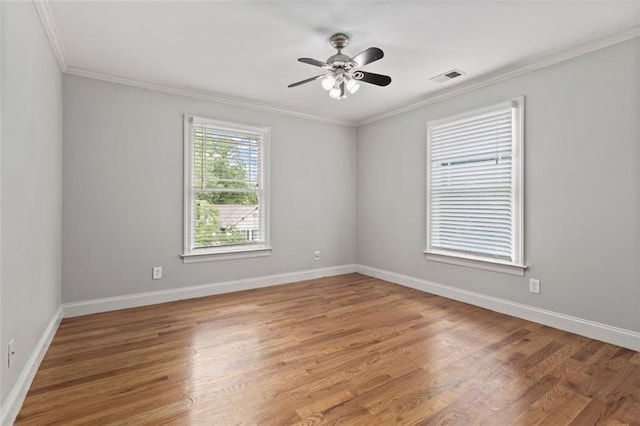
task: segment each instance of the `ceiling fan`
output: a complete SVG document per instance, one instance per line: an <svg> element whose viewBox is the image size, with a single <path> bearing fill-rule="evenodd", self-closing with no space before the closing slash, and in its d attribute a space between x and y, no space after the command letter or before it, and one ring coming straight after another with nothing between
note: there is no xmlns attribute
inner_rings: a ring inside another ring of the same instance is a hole
<svg viewBox="0 0 640 426"><path fill-rule="evenodd" d="M330 43L338 52L330 57L324 62L310 58L299 58L297 61L326 69L326 73L291 84L287 87L294 87L317 80L322 78L322 87L329 92L331 98L339 100L346 97L346 91L352 94L359 90L359 81L385 87L390 84L392 79L388 76L364 71L358 69L368 64L383 58L384 54L382 50L373 46L351 58L342 54L342 50L349 43L349 37L343 33L336 33L329 39Z"/></svg>

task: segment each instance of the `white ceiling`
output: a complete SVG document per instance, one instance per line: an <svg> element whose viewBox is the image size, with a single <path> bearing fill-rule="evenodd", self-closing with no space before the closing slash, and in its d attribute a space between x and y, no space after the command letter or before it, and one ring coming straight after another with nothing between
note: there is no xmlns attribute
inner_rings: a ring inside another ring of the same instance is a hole
<svg viewBox="0 0 640 426"><path fill-rule="evenodd" d="M527 64L548 55L630 31L635 35L640 24L640 1L410 1L257 1L162 2L58 1L49 0L48 4L53 21L44 26L63 48L63 68L70 73L122 78L239 99L262 105L339 120L357 122L432 97L457 85L466 85ZM297 57L312 57L323 61L336 52L328 43L328 36L339 31L351 35L351 43L343 52L351 56L371 46L384 50L384 58L365 67L368 71L389 75L394 79L387 88L364 84L356 94L340 101L330 99L318 80L295 88L287 88L287 84L323 73L321 69L297 62ZM431 82L428 78L456 67L466 72L465 76L443 84Z"/></svg>

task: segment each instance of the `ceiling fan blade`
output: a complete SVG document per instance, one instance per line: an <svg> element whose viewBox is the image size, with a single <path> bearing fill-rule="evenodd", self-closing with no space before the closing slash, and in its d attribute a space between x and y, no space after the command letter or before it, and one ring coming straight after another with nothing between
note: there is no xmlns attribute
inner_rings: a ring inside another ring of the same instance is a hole
<svg viewBox="0 0 640 426"><path fill-rule="evenodd" d="M370 47L352 58L352 61L357 63L359 68L363 66L383 58L384 54L382 50L378 48L374 47Z"/></svg>
<svg viewBox="0 0 640 426"><path fill-rule="evenodd" d="M324 62L311 58L298 58L298 61L304 63L328 69L332 69L331 65L328 64Z"/></svg>
<svg viewBox="0 0 640 426"><path fill-rule="evenodd" d="M287 86L290 88L298 86L312 81L317 80L325 76L325 74L321 74L321 75L316 76L303 80L293 83Z"/></svg>
<svg viewBox="0 0 640 426"><path fill-rule="evenodd" d="M384 75L369 72L361 71L356 71L353 75L354 79L368 83L373 84L380 86L388 86L391 82L391 77Z"/></svg>

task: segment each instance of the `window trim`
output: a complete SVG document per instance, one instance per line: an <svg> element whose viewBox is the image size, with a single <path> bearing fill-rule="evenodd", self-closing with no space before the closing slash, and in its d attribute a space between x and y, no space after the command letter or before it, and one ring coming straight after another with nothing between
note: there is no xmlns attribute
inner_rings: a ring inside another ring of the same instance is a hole
<svg viewBox="0 0 640 426"><path fill-rule="evenodd" d="M184 263L191 263L222 260L269 256L272 250L270 235L270 139L271 131L269 127L260 127L217 120L190 114L184 114L184 136L183 143L184 147L183 202L183 251L181 257ZM213 247L191 250L191 226L193 219L192 163L191 158L193 149L192 128L193 121L215 127L220 130L258 133L262 134L262 145L261 216L261 226L264 231L264 242L259 244L253 244Z"/></svg>
<svg viewBox="0 0 640 426"><path fill-rule="evenodd" d="M524 122L525 96L519 96L512 99L462 113L427 121L426 126L427 140L426 153L426 247L423 252L427 260L522 276L528 267L524 262ZM512 125L513 144L512 191L512 206L515 211L513 215L512 230L514 237L514 248L515 254L513 262L459 252L435 249L430 246L430 237L431 213L430 208L431 186L431 134L430 129L440 124L459 120L488 113L510 105L515 109Z"/></svg>

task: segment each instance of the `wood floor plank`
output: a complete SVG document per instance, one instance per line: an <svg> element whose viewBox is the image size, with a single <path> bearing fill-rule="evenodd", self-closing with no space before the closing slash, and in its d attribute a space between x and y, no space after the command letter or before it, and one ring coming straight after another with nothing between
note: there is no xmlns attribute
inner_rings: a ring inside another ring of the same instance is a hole
<svg viewBox="0 0 640 426"><path fill-rule="evenodd" d="M15 424L20 425L322 425L547 424L551 425L640 424L640 353L358 274L347 274L285 285L66 319L62 322L39 369Z"/></svg>

